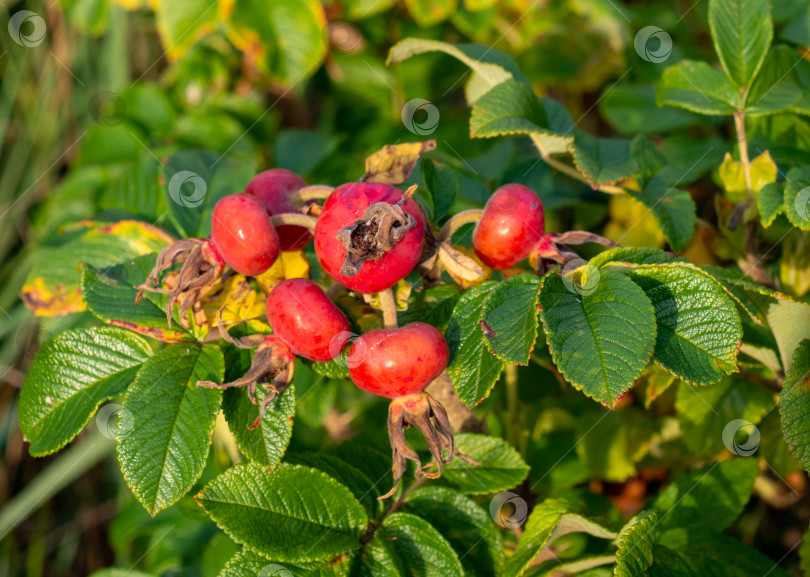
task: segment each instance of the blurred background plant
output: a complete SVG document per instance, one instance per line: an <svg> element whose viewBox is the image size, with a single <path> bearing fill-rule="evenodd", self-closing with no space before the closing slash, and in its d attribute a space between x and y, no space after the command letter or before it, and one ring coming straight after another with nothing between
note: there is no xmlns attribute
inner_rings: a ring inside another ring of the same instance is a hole
<svg viewBox="0 0 810 577"><path fill-rule="evenodd" d="M631 246L664 246L664 235L650 211L630 196L601 194L539 162L529 140L470 140L463 89L469 71L455 60L436 52L389 67L384 63L390 47L406 36L494 46L513 56L540 96L552 96L566 105L579 127L599 136L651 134L667 156L692 171L690 192L698 205L697 233L683 254L701 265L735 258L734 239L713 230L715 184L722 182L717 169L734 138L727 123L676 108L655 106L655 85L664 68L639 55L633 44L636 32L652 22L678 39L666 57L668 66L685 57L715 61L706 23L706 2L657 1L619 5L611 0L566 0L546 3L523 0L341 0L320 3L316 0L60 0L4 5L9 34L0 33L0 377L0 574L55 577L85 575L111 564L144 568L155 574L214 576L237 548L191 502L150 519L123 484L112 457L112 443L96 430L61 455L37 460L28 456L16 418L18 393L37 347L52 334L91 322L92 316L70 297L79 285L76 270L54 268L53 254L88 227L124 217L183 233L161 191L165 166L185 150L204 147L217 162L237 162L240 168L226 177L247 179L260 169L275 166L294 170L310 182L336 184L361 177L364 158L383 144L434 138L440 143L434 157L456 168L461 184L456 209L480 206L499 183L515 180L529 184L543 197L551 230L594 229ZM598 448L583 445L572 455L559 455L556 448L602 413L588 404L591 413L545 436L525 422L522 444L529 464L560 461L559 472L544 481L542 488L590 483L592 491L608 495L622 511L638 511L648 489L661 481L660 469L638 465L650 450L646 439L656 412L641 414L618 433L623 462L606 470L588 457ZM806 498L796 499L805 479L787 455L777 455L786 483L764 484L733 531L777 560L795 545L809 516ZM355 431L384 414L337 381L331 381L299 407L292 447L314 449L344 438L348 421ZM810 289L807 236L780 217L763 233L766 241L786 240L771 252L766 265L786 293L801 297ZM749 127L752 150L770 150L776 162L789 164L810 151L810 123L788 113L754 121ZM774 1L778 37L798 47L810 46L808 1ZM400 115L406 102L424 98L441 113L436 128L420 129L430 111L417 109L409 126ZM211 478L230 462L234 447L217 443L203 481ZM551 412L564 421L579 413L580 403L556 405L534 399L537 415ZM63 288L54 294L36 282L40 273ZM547 360L538 358L538 366L521 374L531 383ZM670 387L670 380L647 385L656 394ZM26 9L34 15L18 24L10 18ZM664 416L676 400L671 400L656 410ZM784 565L799 566L794 552Z"/></svg>

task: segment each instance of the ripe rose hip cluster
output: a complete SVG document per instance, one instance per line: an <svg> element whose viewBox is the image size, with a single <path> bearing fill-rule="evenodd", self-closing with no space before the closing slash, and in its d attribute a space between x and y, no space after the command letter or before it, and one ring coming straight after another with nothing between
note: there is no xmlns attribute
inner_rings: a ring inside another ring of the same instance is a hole
<svg viewBox="0 0 810 577"><path fill-rule="evenodd" d="M382 293L412 272L423 256L423 245L429 224L419 204L398 188L387 184L360 182L346 183L334 189L308 186L301 178L288 170L274 169L257 174L243 192L220 199L213 210L210 239L185 239L163 250L137 298L145 291L169 294L166 313L170 323L174 305L179 304L181 322L187 323L186 312L210 291L231 270L246 276L259 276L273 265L281 251L299 250L313 240L318 262L337 285L360 294ZM281 281L269 292L265 310L273 335L254 335L237 339L229 335L220 322L221 337L238 346L256 349L250 369L241 379L228 383L199 382L197 386L222 388L246 386L250 400L256 405L257 385L267 385L253 428L259 426L266 407L283 391L292 379L296 356L319 362L334 360L348 348L350 378L361 390L390 399L389 420L395 486L384 498L393 495L410 459L416 463L417 476L437 477L454 457L476 464L457 451L446 410L423 390L446 369L450 354L444 335L432 326L418 321L399 328L389 315L384 328L369 331L351 342L350 321L320 286L311 280L298 278ZM497 190L485 207L473 232L473 247L481 262L494 269L504 270L533 255L558 261L552 237L544 234L544 211L540 199L527 187L512 183ZM414 425L424 435L434 461L423 468L416 453L405 444L404 428ZM183 263L171 287L163 288L158 278L176 263ZM325 199L321 208L315 201Z"/></svg>

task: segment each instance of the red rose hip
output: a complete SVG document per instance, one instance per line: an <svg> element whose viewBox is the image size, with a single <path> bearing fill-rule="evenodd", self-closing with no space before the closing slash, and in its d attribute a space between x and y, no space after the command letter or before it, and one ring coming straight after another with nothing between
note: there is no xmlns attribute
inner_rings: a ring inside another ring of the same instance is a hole
<svg viewBox="0 0 810 577"><path fill-rule="evenodd" d="M501 270L509 268L528 257L543 235L544 231L544 209L541 201L533 191L521 184L507 184L496 190L487 203L482 216L473 232L473 248L482 262L491 268Z"/></svg>
<svg viewBox="0 0 810 577"><path fill-rule="evenodd" d="M285 169L270 169L257 174L247 185L245 193L253 196L263 204L269 216L285 213L297 213L306 203L295 193L306 186L306 182L293 172ZM293 225L281 225L275 228L279 239L280 250L285 251L299 250L308 244L312 239L310 231L304 227Z"/></svg>
<svg viewBox="0 0 810 577"><path fill-rule="evenodd" d="M443 335L434 327L424 323L416 322L397 329L384 329L372 330L356 339L349 351L348 356L353 362L349 365L349 374L353 381L360 389L373 394L393 399L422 392L446 367L449 361L449 348Z"/></svg>
<svg viewBox="0 0 810 577"><path fill-rule="evenodd" d="M336 188L325 202L315 228L315 250L321 264L331 277L351 290L367 294L376 293L390 287L410 273L418 262L424 235L424 219L418 204L411 198L403 199L404 193L393 186L377 183L347 183ZM378 252L366 250L366 241L374 242L379 231L388 231L407 224L401 218L390 216L396 213L416 222L393 241L393 245ZM351 239L345 231L356 224L373 205L378 208L374 222L356 230ZM347 274L348 258L347 244L359 255L365 251L373 255Z"/></svg>
<svg viewBox="0 0 810 577"><path fill-rule="evenodd" d="M227 196L217 202L212 215L211 239L225 262L239 273L248 276L256 276L266 271L276 260L279 250L279 243L277 235L263 206L256 198L247 194L241 193Z"/></svg>
<svg viewBox="0 0 810 577"><path fill-rule="evenodd" d="M308 359L322 362L332 360L331 343L342 333L349 333L350 327L348 320L342 312L326 295L318 285L307 279L290 279L282 282L272 289L268 297L266 308L268 320L275 335L285 342L295 354Z"/></svg>

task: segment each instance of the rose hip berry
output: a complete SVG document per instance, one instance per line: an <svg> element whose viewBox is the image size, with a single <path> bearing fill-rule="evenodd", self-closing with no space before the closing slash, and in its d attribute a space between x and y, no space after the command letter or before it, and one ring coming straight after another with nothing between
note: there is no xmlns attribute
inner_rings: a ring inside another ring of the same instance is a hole
<svg viewBox="0 0 810 577"><path fill-rule="evenodd" d="M521 184L508 184L499 188L491 197L485 207L483 215L473 230L473 249L482 262L491 268L501 270L509 268L528 257L543 235L544 231L544 209L541 201L533 191Z"/></svg>
<svg viewBox="0 0 810 577"><path fill-rule="evenodd" d="M315 250L321 264L331 277L351 290L367 294L376 293L390 287L410 273L419 260L424 232L424 218L416 200L405 198L403 192L390 185L378 183L347 183L335 189L324 204L315 229Z"/></svg>
<svg viewBox="0 0 810 577"><path fill-rule="evenodd" d="M355 340L347 356L354 361L349 366L349 374L355 384L364 391L392 399L389 407L388 426L393 462L394 487L379 499L386 499L395 493L409 460L415 461L417 477L438 478L444 466L457 456L470 464L480 464L457 451L446 409L423 390L443 372L449 362L449 348L442 334L435 328L424 323L415 322L398 329L372 330ZM410 426L417 428L423 435L434 461L423 467L416 452L409 448L403 431ZM426 471L434 467L435 471Z"/></svg>
<svg viewBox="0 0 810 577"><path fill-rule="evenodd" d="M293 172L285 169L270 169L257 174L247 185L245 193L253 196L263 204L269 216L285 213L295 213L305 206L305 202L295 193L306 186L306 182ZM281 225L275 228L279 239L280 251L291 251L298 250L304 247L312 240L312 236L308 229L294 225Z"/></svg>
<svg viewBox="0 0 810 577"><path fill-rule="evenodd" d="M397 329L381 329L369 331L356 340L349 351L349 358L363 357L349 369L350 377L357 386L367 392L392 399L422 392L446 367L449 361L449 348L443 335L433 326L418 321Z"/></svg>
<svg viewBox="0 0 810 577"><path fill-rule="evenodd" d="M225 262L239 273L248 276L256 276L266 271L276 260L279 250L279 241L277 235L263 206L256 198L247 194L241 193L227 196L218 201L212 214L211 239Z"/></svg>
<svg viewBox="0 0 810 577"><path fill-rule="evenodd" d="M307 279L289 279L278 284L269 294L266 307L267 317L275 335L288 344L295 354L314 361L332 361L331 343L342 333L349 333L350 327L348 320L342 312L326 295L318 285Z"/></svg>

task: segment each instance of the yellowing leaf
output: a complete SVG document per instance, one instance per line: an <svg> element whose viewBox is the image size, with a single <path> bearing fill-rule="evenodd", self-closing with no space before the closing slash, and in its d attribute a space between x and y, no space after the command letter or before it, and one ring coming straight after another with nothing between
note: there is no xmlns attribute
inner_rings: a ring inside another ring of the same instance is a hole
<svg viewBox="0 0 810 577"><path fill-rule="evenodd" d="M748 195L743 167L741 163L732 159L730 153L726 153L724 160L719 169L719 175L724 188L732 200L739 202L746 200ZM753 192L758 193L765 185L776 181L777 175L777 167L767 150L751 162L751 176Z"/></svg>
<svg viewBox="0 0 810 577"><path fill-rule="evenodd" d="M217 317L221 309L223 324L227 327L234 324L238 324L255 319L263 315L265 311L265 296L252 288L244 276L240 275L235 275L226 280L223 288L213 300L205 303L204 307L205 315L210 326L217 326Z"/></svg>
<svg viewBox="0 0 810 577"><path fill-rule="evenodd" d="M605 227L604 236L619 243L623 246L638 247L643 246L659 248L664 246L665 237L653 213L639 201L628 195L612 195L609 202L609 209L610 221Z"/></svg>
<svg viewBox="0 0 810 577"><path fill-rule="evenodd" d="M71 238L58 247L41 249L36 253L34 265L25 282L21 292L21 298L28 308L38 316L58 316L82 311L86 308L81 296L80 286L81 276L79 268L82 263L102 269L110 268L130 258L157 252L171 242L173 238L158 228L135 220L125 220L110 224L102 224L90 221L83 221L61 232Z"/></svg>
<svg viewBox="0 0 810 577"><path fill-rule="evenodd" d="M368 182L374 182L398 185L408 179L416 163L422 154L436 148L436 140L429 141L394 145L387 145L367 158L365 163L366 172L362 180Z"/></svg>
<svg viewBox="0 0 810 577"><path fill-rule="evenodd" d="M439 247L438 255L440 261L454 281L463 288L467 288L481 283L491 278L491 270L481 264L477 257L472 250L465 247L452 246L449 242L444 242Z"/></svg>
<svg viewBox="0 0 810 577"><path fill-rule="evenodd" d="M278 284L284 280L294 278L310 278L310 267L309 263L304 255L303 251L294 251L292 252L281 252L278 258L271 268L260 276L256 277L257 282L263 291L267 294Z"/></svg>

